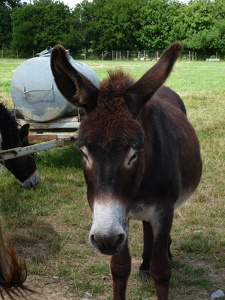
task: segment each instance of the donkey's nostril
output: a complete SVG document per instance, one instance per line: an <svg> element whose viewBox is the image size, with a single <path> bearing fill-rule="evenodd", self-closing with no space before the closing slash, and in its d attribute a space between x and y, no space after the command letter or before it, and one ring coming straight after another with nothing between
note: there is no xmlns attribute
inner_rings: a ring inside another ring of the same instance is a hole
<svg viewBox="0 0 225 300"><path fill-rule="evenodd" d="M124 244L125 240L125 235L123 234L119 234L118 237L117 243L116 244L116 248L118 248L122 245Z"/></svg>
<svg viewBox="0 0 225 300"><path fill-rule="evenodd" d="M95 245L96 243L94 234L91 234L90 236L90 240L91 244Z"/></svg>

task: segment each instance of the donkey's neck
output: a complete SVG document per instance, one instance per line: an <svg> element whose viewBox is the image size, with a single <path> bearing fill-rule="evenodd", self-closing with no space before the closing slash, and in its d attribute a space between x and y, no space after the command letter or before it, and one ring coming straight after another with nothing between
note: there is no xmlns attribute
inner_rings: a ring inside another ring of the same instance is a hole
<svg viewBox="0 0 225 300"><path fill-rule="evenodd" d="M4 150L7 149L11 148L16 147L19 142L19 134L18 130L17 125L14 118L13 118L5 107L0 102L0 136L1 134L0 143L1 143L0 148Z"/></svg>

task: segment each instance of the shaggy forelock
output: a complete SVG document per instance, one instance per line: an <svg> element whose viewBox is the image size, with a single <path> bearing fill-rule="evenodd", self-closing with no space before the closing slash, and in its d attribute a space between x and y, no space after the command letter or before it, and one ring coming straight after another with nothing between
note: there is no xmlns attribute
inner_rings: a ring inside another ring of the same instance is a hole
<svg viewBox="0 0 225 300"><path fill-rule="evenodd" d="M140 124L135 120L133 118L126 105L124 95L127 88L134 83L132 78L121 70L111 71L110 70L108 79L102 81L99 90L99 94L97 102L97 107L90 113L88 115L87 119L82 121L79 131L81 136L85 137L88 143L94 143L101 144L101 148L110 149L114 145L128 146L138 147L138 144L142 143L141 139L143 134Z"/></svg>
<svg viewBox="0 0 225 300"><path fill-rule="evenodd" d="M138 147L139 140L142 135L142 131L141 127L137 121L133 119L131 115L128 111L124 102L123 98L117 98L112 101L99 103L95 110L91 112L87 119L82 121L80 128L80 133L86 137L88 143L95 143L100 144L103 148L107 149L111 149L112 145Z"/></svg>
<svg viewBox="0 0 225 300"><path fill-rule="evenodd" d="M108 71L109 77L101 82L99 89L99 94L98 103L104 101L109 101L115 98L116 97L122 97L129 86L133 85L134 81L132 77L128 74L124 73L124 71L120 69L118 70L110 70Z"/></svg>

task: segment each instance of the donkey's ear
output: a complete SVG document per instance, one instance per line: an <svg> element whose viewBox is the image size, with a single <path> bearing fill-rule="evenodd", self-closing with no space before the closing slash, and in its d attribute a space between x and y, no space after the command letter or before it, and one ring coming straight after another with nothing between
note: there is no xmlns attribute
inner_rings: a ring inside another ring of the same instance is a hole
<svg viewBox="0 0 225 300"><path fill-rule="evenodd" d="M57 86L60 91L65 98L73 105L85 109L87 113L91 111L97 104L98 89L89 79L79 72L70 64L66 50L60 45L56 45L53 49L51 56L51 67L54 78Z"/></svg>
<svg viewBox="0 0 225 300"><path fill-rule="evenodd" d="M29 129L30 125L29 124L25 124L20 128L19 133L19 137L23 144L28 144L28 139Z"/></svg>
<svg viewBox="0 0 225 300"><path fill-rule="evenodd" d="M163 84L169 75L172 70L174 64L179 55L182 50L182 46L179 42L175 42L168 47L163 54L157 63L148 71L133 85L127 89L125 99L126 97L126 103L130 111L135 118L137 117L141 109L148 101L152 96Z"/></svg>

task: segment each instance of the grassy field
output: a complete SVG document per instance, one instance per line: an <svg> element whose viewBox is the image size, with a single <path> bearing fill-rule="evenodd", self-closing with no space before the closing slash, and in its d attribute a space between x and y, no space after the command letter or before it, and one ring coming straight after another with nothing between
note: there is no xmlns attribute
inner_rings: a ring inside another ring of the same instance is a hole
<svg viewBox="0 0 225 300"><path fill-rule="evenodd" d="M7 238L14 242L21 256L26 258L28 269L28 284L40 293L38 297L29 297L29 299L95 299L112 300L111 277L109 267L109 258L96 252L89 244L87 240L91 222L91 214L86 199L86 189L81 166L81 157L74 147L66 147L65 148L36 154L36 160L40 176L40 182L36 190L23 190L13 176L6 170L2 172L0 183L0 204L2 224ZM178 61L172 74L166 84L181 95L186 105L189 119L196 130L200 140L203 163L203 173L201 183L193 198L183 207L176 211L172 231L173 272L170 295L170 300L191 300L196 299L203 300L210 299L210 294L219 289L225 290L225 191L224 187L225 147L224 135L225 131L225 63L193 62L186 62ZM155 290L151 281L140 281L138 277L138 269L141 262L142 244L142 228L139 222L131 221L129 240L132 257L132 272L129 280L127 300L155 300ZM137 79L154 63L150 62L133 62L89 61L85 62L93 68L101 79L107 75L107 69L122 67L131 73ZM4 102L9 107L13 107L9 90L10 82L15 70L23 61L14 59L0 59L0 102Z"/></svg>

